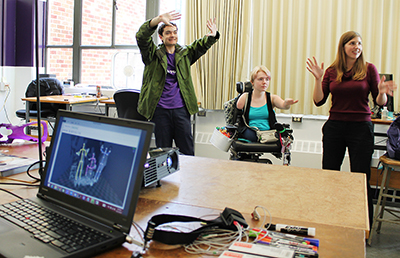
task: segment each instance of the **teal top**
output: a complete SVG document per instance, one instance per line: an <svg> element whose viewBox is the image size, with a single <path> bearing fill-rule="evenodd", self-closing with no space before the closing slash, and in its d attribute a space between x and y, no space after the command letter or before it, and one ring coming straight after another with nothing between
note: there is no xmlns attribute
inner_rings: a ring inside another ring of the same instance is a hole
<svg viewBox="0 0 400 258"><path fill-rule="evenodd" d="M269 114L267 104L263 105L265 106L257 107L250 107L249 114L249 126L252 127L256 127L260 130L264 131L265 130L270 130L271 128L269 124Z"/></svg>

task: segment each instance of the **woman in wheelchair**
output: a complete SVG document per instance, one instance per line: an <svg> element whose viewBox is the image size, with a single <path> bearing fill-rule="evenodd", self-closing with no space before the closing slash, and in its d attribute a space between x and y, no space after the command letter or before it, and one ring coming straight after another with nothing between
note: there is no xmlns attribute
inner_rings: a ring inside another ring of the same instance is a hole
<svg viewBox="0 0 400 258"><path fill-rule="evenodd" d="M238 130L239 134L239 138L252 142L257 142L258 138L256 132L253 128L257 128L262 131L266 130L275 129L276 117L273 108L285 109L289 109L291 105L295 104L299 101L288 98L284 100L278 96L267 92L271 78L271 72L264 66L256 66L252 71L250 75L250 81L253 86L253 90L249 92L244 92L239 98L236 105L239 110L244 110L244 123L240 124Z"/></svg>

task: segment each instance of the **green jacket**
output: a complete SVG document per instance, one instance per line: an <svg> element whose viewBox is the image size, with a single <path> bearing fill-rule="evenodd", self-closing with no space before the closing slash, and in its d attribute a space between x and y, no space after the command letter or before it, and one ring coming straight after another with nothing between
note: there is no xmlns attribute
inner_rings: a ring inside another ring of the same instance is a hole
<svg viewBox="0 0 400 258"><path fill-rule="evenodd" d="M152 35L158 27L150 28L150 20L147 20L140 28L136 35L137 42L142 56L142 60L145 65L141 90L138 106L138 112L150 120L152 118L163 91L165 83L167 70L167 64L166 49L163 43L157 46L153 43ZM196 62L219 38L219 32L216 37L206 36L193 42L192 44L184 46L175 45L175 58L178 84L185 104L190 114L192 115L198 112L197 100L192 82L190 66Z"/></svg>

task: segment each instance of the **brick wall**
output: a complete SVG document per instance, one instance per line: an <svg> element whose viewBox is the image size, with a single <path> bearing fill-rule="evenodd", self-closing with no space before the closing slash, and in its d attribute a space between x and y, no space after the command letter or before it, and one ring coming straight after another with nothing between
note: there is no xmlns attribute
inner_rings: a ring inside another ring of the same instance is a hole
<svg viewBox="0 0 400 258"><path fill-rule="evenodd" d="M59 79L64 80L72 78L72 55L73 27L73 0L54 0L48 2L49 6L48 35L48 45L69 46L69 48L49 48L47 55L47 63L48 73L56 74ZM99 46L111 46L112 12L112 0L83 0L82 27L82 45ZM136 45L135 34L139 27L145 19L145 14L146 0L125 0L118 2L116 34L116 45ZM111 49L86 49L82 51L82 79L81 83L104 85L111 85L112 56L119 50ZM121 78L120 83L124 83L125 78Z"/></svg>

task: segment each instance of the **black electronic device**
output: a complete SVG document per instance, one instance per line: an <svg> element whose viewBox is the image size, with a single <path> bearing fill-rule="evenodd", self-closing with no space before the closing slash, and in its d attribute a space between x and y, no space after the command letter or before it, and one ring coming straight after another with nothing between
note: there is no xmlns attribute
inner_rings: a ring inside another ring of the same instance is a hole
<svg viewBox="0 0 400 258"><path fill-rule="evenodd" d="M160 180L165 177L179 170L179 148L156 148L149 151L149 157L145 163L145 167L143 181L143 186L146 187L154 183L157 183L157 186L160 186Z"/></svg>

